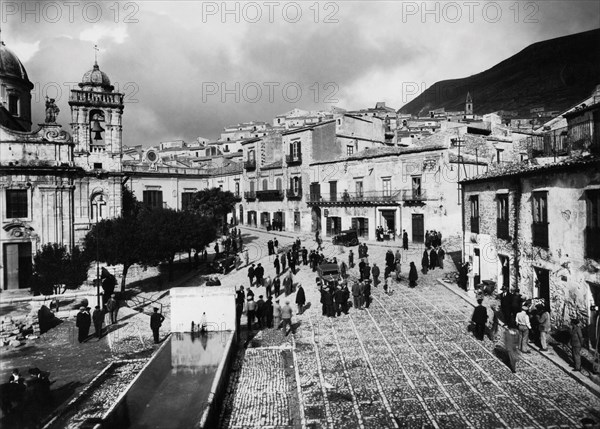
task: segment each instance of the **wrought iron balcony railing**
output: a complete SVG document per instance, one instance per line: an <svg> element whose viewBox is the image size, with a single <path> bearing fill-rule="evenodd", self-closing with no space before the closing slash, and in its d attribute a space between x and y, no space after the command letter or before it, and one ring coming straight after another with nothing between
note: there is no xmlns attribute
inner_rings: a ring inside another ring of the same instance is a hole
<svg viewBox="0 0 600 429"><path fill-rule="evenodd" d="M286 155L286 163L289 165L297 165L302 163L302 155L300 154L296 154L298 155Z"/></svg>
<svg viewBox="0 0 600 429"><path fill-rule="evenodd" d="M286 192L287 198L290 200L298 200L302 198L302 189L301 187L296 190L292 189L287 189Z"/></svg>
<svg viewBox="0 0 600 429"><path fill-rule="evenodd" d="M244 161L244 167L247 171L251 171L256 169L256 161L254 160Z"/></svg>
<svg viewBox="0 0 600 429"><path fill-rule="evenodd" d="M247 201L252 201L256 200L256 192L252 191L246 191L245 193L244 191L244 196Z"/></svg>
<svg viewBox="0 0 600 429"><path fill-rule="evenodd" d="M283 200L283 191L281 190L262 190L256 192L256 197L261 201L274 201Z"/></svg>
<svg viewBox="0 0 600 429"><path fill-rule="evenodd" d="M420 202L428 200L426 191L418 191L410 189L411 190L403 190L402 193L402 201L411 202Z"/></svg>
<svg viewBox="0 0 600 429"><path fill-rule="evenodd" d="M391 203L394 204L399 201L401 191L397 190L395 191L380 191L358 192L351 193L347 192L336 193L316 194L314 193L305 195L307 203L312 204L344 205L379 204Z"/></svg>

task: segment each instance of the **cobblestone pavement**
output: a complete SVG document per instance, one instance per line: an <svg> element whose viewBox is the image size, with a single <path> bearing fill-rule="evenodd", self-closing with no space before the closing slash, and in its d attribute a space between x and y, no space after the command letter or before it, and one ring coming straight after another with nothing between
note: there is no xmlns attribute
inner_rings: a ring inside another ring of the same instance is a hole
<svg viewBox="0 0 600 429"><path fill-rule="evenodd" d="M322 317L314 273L303 265L294 280L303 284L310 307L303 315L293 318L299 324L294 341L271 329L261 332L294 347L294 360L300 385L298 401L302 409L300 422L294 421L291 427L335 428L460 427L480 428L499 427L581 427L580 419L588 416L600 422L600 399L537 352L522 355L514 375L504 362L502 341L476 341L466 328L474 307L435 281L443 275L440 269L420 276L417 288L409 289L405 280L396 284L391 295L384 294L381 288L373 288L373 300L369 310L350 310L350 314L337 318ZM256 359L254 350L250 355L241 352L236 363L239 370L231 381L224 414L236 418L222 420L222 427L272 427L283 424L279 398L263 396L252 403L272 411L261 413L259 420L255 408L239 405L231 409L231 404L243 404L255 395L269 373L273 383L283 383L279 363L272 361L273 373L264 370L266 359ZM386 248L372 245L369 249L369 262L383 267ZM249 283L243 269L224 277L224 287ZM246 230L257 249L273 235ZM422 250L402 254L404 275L410 261L419 262ZM325 249L340 260L347 258L344 249L330 247ZM260 259L268 276L275 272L267 255ZM314 246L313 239L305 236L308 250ZM447 259L445 272L455 269ZM280 243L285 244L292 240L278 236ZM262 288L255 288L255 293L260 294ZM293 304L295 295L288 297ZM356 275L356 268L349 273Z"/></svg>

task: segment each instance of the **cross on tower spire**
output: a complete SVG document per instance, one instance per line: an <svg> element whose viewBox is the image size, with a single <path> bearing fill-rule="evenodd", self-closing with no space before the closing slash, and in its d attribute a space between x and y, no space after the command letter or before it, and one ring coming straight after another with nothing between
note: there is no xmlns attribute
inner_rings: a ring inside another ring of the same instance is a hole
<svg viewBox="0 0 600 429"><path fill-rule="evenodd" d="M94 46L95 60L95 64L97 67L97 54L99 51L98 45L96 44Z"/></svg>

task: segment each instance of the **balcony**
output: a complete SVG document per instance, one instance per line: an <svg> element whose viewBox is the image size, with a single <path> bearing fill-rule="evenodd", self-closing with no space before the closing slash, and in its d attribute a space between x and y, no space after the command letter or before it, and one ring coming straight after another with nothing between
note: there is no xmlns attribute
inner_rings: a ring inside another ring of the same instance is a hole
<svg viewBox="0 0 600 429"><path fill-rule="evenodd" d="M244 166L245 170L250 171L254 171L256 168L256 161L254 160L244 161Z"/></svg>
<svg viewBox="0 0 600 429"><path fill-rule="evenodd" d="M533 222L532 225L532 244L539 247L548 248L548 222Z"/></svg>
<svg viewBox="0 0 600 429"><path fill-rule="evenodd" d="M398 190L394 191L376 191L353 193L346 192L331 194L310 194L306 195L307 204L311 205L330 206L357 206L380 205L397 205L400 199L400 195L401 191Z"/></svg>
<svg viewBox="0 0 600 429"><path fill-rule="evenodd" d="M405 203L421 204L428 199L425 191L421 191L419 192L415 190L403 190L401 198Z"/></svg>
<svg viewBox="0 0 600 429"><path fill-rule="evenodd" d="M473 233L479 233L479 217L471 217L470 220L470 232Z"/></svg>
<svg viewBox="0 0 600 429"><path fill-rule="evenodd" d="M286 191L286 195L289 201L290 200L298 200L302 199L302 191L301 187L295 191L292 189L287 189Z"/></svg>
<svg viewBox="0 0 600 429"><path fill-rule="evenodd" d="M296 154L298 155L286 155L286 163L289 165L300 165L302 162L302 158L301 154Z"/></svg>
<svg viewBox="0 0 600 429"><path fill-rule="evenodd" d="M498 219L497 220L497 238L508 240L510 240L508 220Z"/></svg>
<svg viewBox="0 0 600 429"><path fill-rule="evenodd" d="M585 228L585 257L596 260L600 260L600 227L589 227L589 226Z"/></svg>
<svg viewBox="0 0 600 429"><path fill-rule="evenodd" d="M262 190L256 192L256 197L261 201L279 201L283 200L284 195L282 190Z"/></svg>
<svg viewBox="0 0 600 429"><path fill-rule="evenodd" d="M239 193L235 193L237 194L234 194L234 200L238 202L240 202L242 199L241 195Z"/></svg>
<svg viewBox="0 0 600 429"><path fill-rule="evenodd" d="M253 191L246 191L245 193L244 191L244 196L247 201L255 201L256 199L256 193Z"/></svg>

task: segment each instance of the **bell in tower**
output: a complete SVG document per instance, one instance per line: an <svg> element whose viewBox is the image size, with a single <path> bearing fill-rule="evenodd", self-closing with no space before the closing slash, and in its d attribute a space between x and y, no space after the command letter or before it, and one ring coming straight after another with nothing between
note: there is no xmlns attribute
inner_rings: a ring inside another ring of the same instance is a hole
<svg viewBox="0 0 600 429"><path fill-rule="evenodd" d="M100 121L104 122L104 118L99 114L95 114L92 119L91 128L92 137L95 142L98 143L98 141L103 141L102 133L106 130L101 126Z"/></svg>

